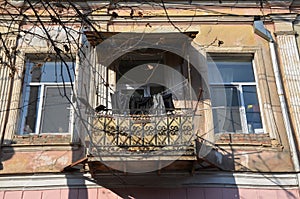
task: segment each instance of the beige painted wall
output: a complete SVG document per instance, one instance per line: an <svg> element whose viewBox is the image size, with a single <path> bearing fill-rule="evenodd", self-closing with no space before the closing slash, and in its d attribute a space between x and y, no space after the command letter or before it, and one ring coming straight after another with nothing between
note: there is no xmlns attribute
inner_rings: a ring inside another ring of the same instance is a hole
<svg viewBox="0 0 300 199"><path fill-rule="evenodd" d="M245 169L263 172L268 171L291 171L293 167L290 158L288 143L282 117L278 96L276 92L276 88L269 50L268 42L256 35L253 31L251 17L245 21L237 16L239 22L235 22L235 18L231 16L228 21L221 17L223 21L206 22L196 21L190 24L190 17L188 21L183 21L176 23L183 30L187 30L200 31L194 40L198 45L203 46L204 52L227 53L249 53L254 55L256 78L259 90L259 96L265 130L265 132L270 134L272 140L272 144L267 146L251 143L247 140L235 145L234 144L220 145L220 146L236 156L236 170L243 170ZM72 161L70 152L63 153L58 151L44 153L42 157L42 161L38 161L40 169L35 170L20 163L20 157L25 158L24 162L29 162L33 157L38 157L43 153L40 146L36 146L37 152L31 153L16 151L16 154L4 165L9 168L9 172L13 170L9 163L18 163L18 172L48 172L59 171L63 165L56 166L51 165L48 167L47 160L51 161L56 160L61 156L63 161L58 160L64 164ZM144 26L150 20L145 17L138 21L128 21L121 19L107 28L111 31L124 31L167 32L178 31L164 18L159 18L158 22L151 22L152 28ZM227 12L237 14L261 14L261 9L235 9L219 8L218 11ZM14 96L19 94L21 88L19 79L19 86L14 91ZM196 14L206 16L212 12L205 12L202 10ZM179 16L184 13L177 10L170 13ZM16 122L17 118L15 115L10 122L12 126ZM189 11L183 12L191 16L195 12ZM8 137L12 138L14 129L12 128ZM156 13L163 15L164 11L160 10ZM299 31L300 27L296 25L295 30ZM206 127L201 129L206 129L210 126L205 122ZM218 46L218 40L224 42ZM276 10L276 12L284 12L284 10ZM14 101L15 105L20 103ZM284 161L285 164L280 164Z"/></svg>

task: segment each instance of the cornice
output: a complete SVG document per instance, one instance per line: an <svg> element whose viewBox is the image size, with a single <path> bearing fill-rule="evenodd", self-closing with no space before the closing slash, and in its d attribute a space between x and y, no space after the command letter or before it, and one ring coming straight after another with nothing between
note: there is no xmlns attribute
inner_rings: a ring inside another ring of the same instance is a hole
<svg viewBox="0 0 300 199"><path fill-rule="evenodd" d="M298 16L298 14L296 13L289 13L287 14L270 14L269 16L274 22L283 21L288 22L292 22L296 20Z"/></svg>
<svg viewBox="0 0 300 199"><path fill-rule="evenodd" d="M294 0L267 0L267 3L266 4L272 7L288 7L292 5L293 1Z"/></svg>
<svg viewBox="0 0 300 199"><path fill-rule="evenodd" d="M295 31L278 31L274 33L276 35L274 36L287 35L297 35L297 32Z"/></svg>

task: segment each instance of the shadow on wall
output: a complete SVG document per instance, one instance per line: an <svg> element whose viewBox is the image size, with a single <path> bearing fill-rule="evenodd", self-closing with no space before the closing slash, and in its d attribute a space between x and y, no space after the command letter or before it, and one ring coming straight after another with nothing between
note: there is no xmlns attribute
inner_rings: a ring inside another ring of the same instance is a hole
<svg viewBox="0 0 300 199"><path fill-rule="evenodd" d="M221 153L212 148L211 151L204 157L199 158L195 161L190 163L192 164L191 170L182 170L183 161L177 161L159 171L154 171L150 173L124 173L111 170L111 176L98 174L98 184L112 191L119 197L111 197L116 198L120 197L124 199L207 199L228 199L241 198L238 190L233 172L225 172L224 170L230 171L234 170L234 158L231 154L223 152ZM197 143L195 152L199 153L199 149L202 145L208 143Z"/></svg>
<svg viewBox="0 0 300 199"><path fill-rule="evenodd" d="M192 186L188 188L130 188L116 189L115 192L124 199L178 199L251 199L255 198L272 199L294 199L299 198L299 191L295 189L294 190L270 189L266 189L259 188L255 189L247 188L242 188L212 187L194 187ZM111 197L117 199L119 197ZM286 193L289 192L289 194Z"/></svg>
<svg viewBox="0 0 300 199"><path fill-rule="evenodd" d="M105 176L99 178L99 184L114 192L119 197L111 197L113 198L148 199L225 199L244 198L242 199L262 198L267 199L282 198L295 199L300 198L298 187L289 187L281 185L280 179L274 174L257 171L252 173L253 174L261 178L262 182L255 183L251 180L251 172L249 176L245 173L235 173L234 170L235 165L242 167L244 171L250 171L250 169L245 167L235 160L234 156L235 152L234 150L227 151L216 148L217 151L212 150L205 158L199 159L207 164L207 168L200 168L192 174L184 175L179 172L172 176L164 173L163 171L143 174L124 174L112 171L113 175L109 177ZM250 183L247 188L239 187L236 182L239 175L234 174L239 174L244 175L243 179L250 179L248 183ZM226 163L218 167L219 157L216 152L224 154L222 158ZM209 167L213 165L214 163L220 170L209 170ZM261 160L268 168L269 161L267 160ZM264 182L270 185L269 187L264 187Z"/></svg>
<svg viewBox="0 0 300 199"><path fill-rule="evenodd" d="M68 170L67 168L69 174L76 173L82 175L82 180L80 188L73 188L72 183L73 185L73 179L68 177L68 175L66 175L67 183L68 188L69 186L69 190L67 190L68 197L64 196L65 197L69 199L85 199L94 198L88 193L89 189L86 186L85 180L84 173L81 172L81 170L84 170L84 165L80 163L80 164L77 165L80 167L73 166L75 167L70 166L71 170ZM85 155L84 150L85 152L85 147L81 145L80 145L78 149L76 150L72 150L72 164L76 164L80 162L85 159ZM62 198L63 196L61 195L60 197Z"/></svg>
<svg viewBox="0 0 300 199"><path fill-rule="evenodd" d="M10 142L12 141L7 140L3 140L0 146L1 147L0 152L1 152L0 155L0 170L3 170L4 168L3 162L4 162L10 159L14 156L15 152L14 153L14 148L9 145L14 143Z"/></svg>
<svg viewBox="0 0 300 199"><path fill-rule="evenodd" d="M280 189L279 193L275 194L270 192L269 195L274 198L281 198L296 199L300 198L300 190L287 189L287 188L281 185L278 185L279 191ZM259 154L258 157L259 162L264 165L267 169L267 170L271 170L271 169L267 163L269 160L269 162L273 160L272 159L264 158ZM263 173L261 173L264 177L266 179L270 181L270 182L274 182L274 179L273 179L267 175ZM278 153L276 158L282 161L283 162L285 161L279 153ZM256 161L252 159L253 165L256 165ZM285 152L288 153L289 155L289 152ZM257 167L256 169L258 170Z"/></svg>
<svg viewBox="0 0 300 199"><path fill-rule="evenodd" d="M98 187L94 187L86 186L87 181L92 179L86 178L82 173L80 187L75 187L74 184L73 172L78 176L78 170L69 171L70 175L67 174L66 177L69 189L41 190L36 190L0 191L0 198L7 199L18 198L22 199L31 198L37 198L44 199L48 198L89 199L103 198L110 199L194 199L230 199L241 198L245 199L260 198L268 199L285 198L294 199L299 198L299 190L295 189L287 189L284 187L277 187L272 189L264 188L245 188L237 187L234 172L214 171L205 170L200 168L193 174L183 174L179 172L171 175L164 172L158 173L158 172L134 174L111 171L110 175L104 174L99 178ZM4 152L2 150L2 162L10 159L15 153L7 147ZM78 161L78 155L75 151L73 155L74 161ZM268 179L269 174L266 178L271 181L276 178Z"/></svg>
<svg viewBox="0 0 300 199"><path fill-rule="evenodd" d="M108 189L104 188L91 188L87 190L86 189L78 188L55 190L36 190L32 191L28 190L8 191L0 191L0 199L22 199L35 198L44 199L53 198L64 199L70 197L73 199L120 199L240 199L251 199L255 198L272 199L288 199L299 198L299 193L297 193L297 190L289 190L293 195L292 197L285 195L283 190L277 189L270 190L262 189L228 188L209 187L205 188L196 187L184 188L120 188L114 192Z"/></svg>
<svg viewBox="0 0 300 199"><path fill-rule="evenodd" d="M213 187L215 188L193 187L192 186L188 188L136 188L120 189L116 190L116 194L117 193L125 199L125 198L136 199L154 199L152 198L159 199L231 199L240 198L239 196L239 192L237 188L219 188Z"/></svg>

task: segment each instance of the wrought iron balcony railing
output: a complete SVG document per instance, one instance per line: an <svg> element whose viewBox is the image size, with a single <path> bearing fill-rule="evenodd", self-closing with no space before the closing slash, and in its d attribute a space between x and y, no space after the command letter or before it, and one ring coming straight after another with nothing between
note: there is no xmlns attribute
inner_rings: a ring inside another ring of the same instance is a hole
<svg viewBox="0 0 300 199"><path fill-rule="evenodd" d="M93 122L93 126L90 137L90 151L95 154L100 155L108 155L115 156L135 153L140 153L160 151L168 151L172 153L185 150L193 144L194 138L194 126L193 121L194 117L194 113L191 109L181 110L176 110L169 114L158 114L136 115L127 115L115 114L108 112L104 114L98 114L92 117Z"/></svg>

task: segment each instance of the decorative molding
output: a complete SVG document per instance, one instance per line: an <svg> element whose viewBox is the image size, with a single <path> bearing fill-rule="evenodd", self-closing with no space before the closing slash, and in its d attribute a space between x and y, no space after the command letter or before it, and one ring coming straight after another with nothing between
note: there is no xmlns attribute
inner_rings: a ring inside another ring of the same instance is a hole
<svg viewBox="0 0 300 199"><path fill-rule="evenodd" d="M32 145L16 145L16 144L9 146L2 146L2 153L21 152L27 152L46 151L74 151L79 149L81 145L77 144L66 143L58 144L60 143L55 143L53 144L42 144L36 145L38 144Z"/></svg>
<svg viewBox="0 0 300 199"><path fill-rule="evenodd" d="M296 188L298 185L296 173L288 174L252 173L239 173L215 172L211 172L197 173L192 176L186 173L178 173L155 175L153 173L133 174L119 174L113 175L111 174L103 175L101 179L101 185L97 184L91 177L90 174L48 174L20 175L1 176L0 181L0 190L40 190L49 189L72 188L90 188L101 187L107 184L116 187L124 187L124 184L119 180L122 179L127 183L125 187L132 187L136 186L138 182L149 183L144 185L148 187L171 187L175 186L180 187L229 187L250 188L265 189L263 188L282 189Z"/></svg>
<svg viewBox="0 0 300 199"><path fill-rule="evenodd" d="M295 31L277 31L273 33L276 35L274 36L283 35L297 35L297 32Z"/></svg>
<svg viewBox="0 0 300 199"><path fill-rule="evenodd" d="M267 5L271 6L272 7L288 7L292 5L293 1L294 0L267 0Z"/></svg>
<svg viewBox="0 0 300 199"><path fill-rule="evenodd" d="M291 22L295 21L298 15L297 13L292 13L294 14L271 14L269 15L271 19L275 22L281 21L284 22Z"/></svg>

